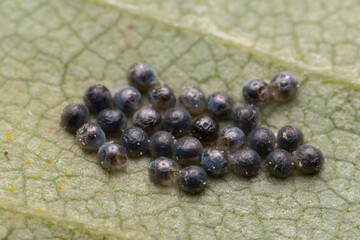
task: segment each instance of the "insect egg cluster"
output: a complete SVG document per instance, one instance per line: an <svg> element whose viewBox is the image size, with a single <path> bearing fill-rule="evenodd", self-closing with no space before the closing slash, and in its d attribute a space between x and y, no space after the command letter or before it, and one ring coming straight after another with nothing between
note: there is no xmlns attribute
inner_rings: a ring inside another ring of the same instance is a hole
<svg viewBox="0 0 360 240"><path fill-rule="evenodd" d="M102 84L95 84L86 89L83 97L84 103L72 103L65 107L59 121L64 130L76 134L76 142L84 151L97 152L99 165L107 171L117 171L125 168L129 157L136 158L148 154L155 159L150 163L148 171L150 180L155 184L166 186L178 185L181 190L191 193L197 193L203 191L209 183L209 177L221 177L231 171L236 175L244 177L254 177L263 166L273 177L286 178L296 171L305 174L314 174L320 171L324 162L324 155L317 147L304 143L304 135L298 127L293 125L283 126L276 135L269 129L261 126L261 114L257 107L263 107L271 100L279 102L289 101L296 96L298 83L294 76L286 72L278 73L269 84L261 78L250 79L244 84L242 93L246 103L235 106L235 101L229 93L217 91L207 98L202 90L197 86L186 86L177 99L174 91L169 84L158 82L153 68L145 63L135 63L129 69L127 75L129 86L122 87L112 96L110 90ZM219 121L232 119L233 125L220 130ZM144 105L143 97L147 95L149 105ZM128 126L128 119L132 119L132 126ZM106 137L110 137L116 141L106 141ZM91 116L97 114L95 120L90 120Z"/></svg>

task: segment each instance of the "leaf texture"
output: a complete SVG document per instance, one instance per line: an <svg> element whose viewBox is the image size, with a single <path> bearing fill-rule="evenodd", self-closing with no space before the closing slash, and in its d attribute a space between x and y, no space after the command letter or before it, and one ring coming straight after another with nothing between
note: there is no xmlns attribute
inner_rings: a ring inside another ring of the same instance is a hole
<svg viewBox="0 0 360 240"><path fill-rule="evenodd" d="M37 0L27 1L1 0L0 5L0 139L1 143L0 170L0 238L15 239L219 239L352 239L360 235L360 228L357 220L360 213L360 168L358 163L360 138L360 101L356 36L359 32L356 26L358 3L349 1L326 1L326 7L320 3L297 1L230 1L123 1ZM261 110L263 125L276 132L282 125L290 123L298 125L303 131L307 142L316 145L324 152L326 159L323 171L315 176L295 175L285 180L274 179L264 169L256 178L245 179L229 174L222 179L211 179L210 188L200 195L187 195L174 188L166 189L155 186L148 180L147 169L150 158L132 159L126 171L112 174L103 171L97 163L95 154L86 154L76 146L74 137L59 127L59 116L67 104L81 101L84 90L91 84L101 82L110 88L113 94L119 87L126 85L126 72L131 63L144 61L155 67L160 80L170 83L178 94L185 84L198 84L208 95L217 90L227 91L234 96L237 105L243 102L241 91L243 83L251 77L256 76L269 80L280 71L289 70L294 72L301 84L296 100L282 104L270 104Z"/></svg>

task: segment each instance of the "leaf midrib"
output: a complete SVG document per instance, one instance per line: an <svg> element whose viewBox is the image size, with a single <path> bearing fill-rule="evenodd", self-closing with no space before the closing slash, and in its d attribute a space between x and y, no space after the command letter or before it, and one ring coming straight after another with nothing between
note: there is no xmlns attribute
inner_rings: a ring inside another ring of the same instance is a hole
<svg viewBox="0 0 360 240"><path fill-rule="evenodd" d="M118 231L106 230L102 227L98 227L85 223L79 221L71 220L65 216L61 216L52 214L46 214L46 212L37 213L35 210L31 210L17 206L9 205L3 202L0 206L0 210L6 212L34 219L38 221L43 221L69 229L80 231L87 234L98 236L104 236L115 237L121 239L133 239L136 233L129 233L123 234Z"/></svg>
<svg viewBox="0 0 360 240"><path fill-rule="evenodd" d="M152 22L157 22L170 28L185 32L189 32L204 38L209 37L221 42L226 45L252 55L262 60L265 60L289 71L296 72L306 76L310 75L319 79L326 83L330 83L352 88L353 90L360 91L360 83L354 83L351 77L340 76L340 74L334 73L328 73L312 67L308 65L296 62L283 58L255 45L257 44L251 45L247 44L246 40L238 38L224 32L211 30L205 31L205 30L193 28L177 22L167 20L156 15L151 15L134 5L121 3L115 0L82 0L85 1L92 2L98 5L112 7L129 14L146 20Z"/></svg>

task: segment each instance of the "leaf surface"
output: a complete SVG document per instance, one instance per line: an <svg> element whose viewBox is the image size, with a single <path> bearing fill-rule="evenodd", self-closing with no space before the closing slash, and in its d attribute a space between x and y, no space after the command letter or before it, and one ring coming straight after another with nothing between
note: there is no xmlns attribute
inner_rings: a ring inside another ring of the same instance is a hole
<svg viewBox="0 0 360 240"><path fill-rule="evenodd" d="M290 238L305 239L352 239L360 235L358 220L360 209L360 171L358 162L360 138L360 101L357 52L358 46L356 35L360 33L356 26L358 3L347 1L340 6L338 1L326 1L326 6L311 7L314 1L274 1L273 5L259 1L159 1L132 1L104 0L90 1L70 0L48 1L23 1L1 0L0 5L0 73L1 100L0 107L0 137L2 154L0 160L0 238L17 239L42 239L46 238L71 239L174 239L250 239L261 238L284 239ZM126 83L125 75L128 67L137 61L146 61L155 68L160 80L171 83L178 94L185 84L198 84L208 95L214 91L223 90L233 94L237 105L243 102L241 91L243 83L251 77L256 76L269 80L277 73L284 70L294 72L301 84L297 97L293 101L279 105L272 103L261 110L263 125L276 132L284 124L296 124L303 130L307 143L316 145L324 152L326 159L323 171L314 177L295 175L285 180L274 179L264 170L255 178L245 179L229 174L224 179L211 179L211 186L202 195L186 195L175 188L166 189L155 186L148 180L147 169L150 158L132 159L126 171L108 175L97 163L95 154L86 154L76 146L73 136L59 127L59 118L63 108L69 103L81 101L84 90L93 83L102 82L114 92Z"/></svg>

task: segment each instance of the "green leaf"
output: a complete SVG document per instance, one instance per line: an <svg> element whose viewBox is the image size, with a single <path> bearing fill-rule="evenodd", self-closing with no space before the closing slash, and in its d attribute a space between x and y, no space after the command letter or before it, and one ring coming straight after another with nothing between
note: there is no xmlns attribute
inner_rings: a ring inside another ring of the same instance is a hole
<svg viewBox="0 0 360 240"><path fill-rule="evenodd" d="M360 212L360 168L358 163L360 138L360 110L358 42L359 2L321 1L250 1L148 1L104 0L89 1L71 0L1 0L0 5L0 82L1 89L0 117L0 238L23 239L65 238L70 239L115 239L120 238L143 239L237 239L260 238L283 239L287 238L308 239L356 239L360 234L358 219ZM234 96L237 104L242 103L241 89L244 82L253 75L269 80L278 72L285 70L294 72L302 84L295 100L280 105L272 104L261 109L263 124L275 131L285 124L296 124L304 131L306 142L319 146L326 156L324 170L316 176L295 175L285 180L274 179L265 170L253 179L245 179L229 174L224 179L211 179L211 187L198 196L187 195L174 188L166 189L155 186L148 180L147 169L150 158L131 160L126 171L109 175L96 163L96 154L86 154L76 146L73 136L59 127L59 117L63 108L69 103L81 100L83 92L90 84L101 82L114 91L127 83L125 77L128 66L137 61L144 61L154 66L160 79L173 85L177 94L185 84L197 84L208 94L216 90L226 90Z"/></svg>

